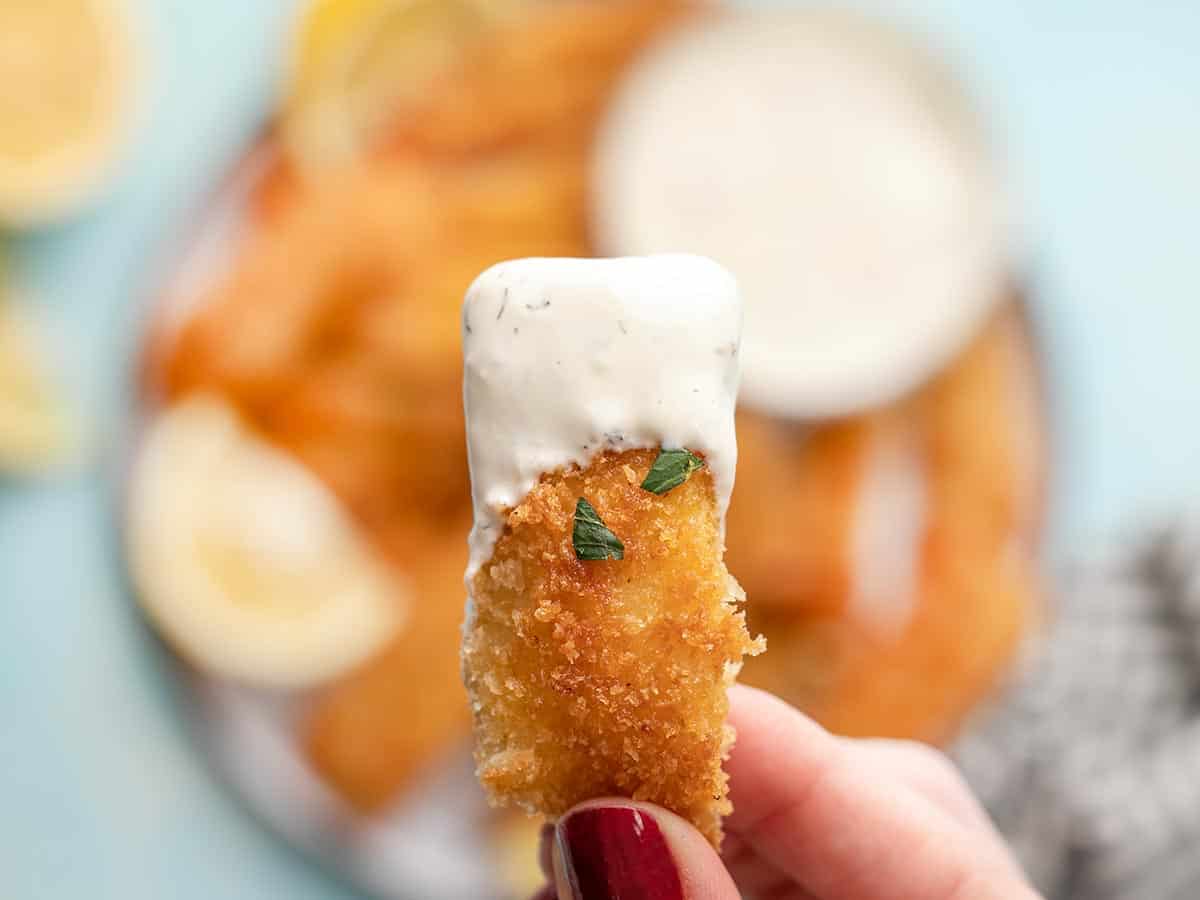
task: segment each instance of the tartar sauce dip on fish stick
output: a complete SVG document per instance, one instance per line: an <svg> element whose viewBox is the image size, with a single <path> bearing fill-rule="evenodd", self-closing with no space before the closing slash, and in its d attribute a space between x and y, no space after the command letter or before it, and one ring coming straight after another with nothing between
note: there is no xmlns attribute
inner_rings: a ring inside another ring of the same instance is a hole
<svg viewBox="0 0 1200 900"><path fill-rule="evenodd" d="M516 505L543 474L574 464L584 466L599 450L663 446L702 452L712 476L722 528L733 484L736 461L734 410L738 385L742 308L736 281L726 269L706 257L679 254L609 259L535 258L501 262L481 274L468 290L463 310L464 396L475 519L471 537L467 583L489 557L503 527L503 511Z"/></svg>

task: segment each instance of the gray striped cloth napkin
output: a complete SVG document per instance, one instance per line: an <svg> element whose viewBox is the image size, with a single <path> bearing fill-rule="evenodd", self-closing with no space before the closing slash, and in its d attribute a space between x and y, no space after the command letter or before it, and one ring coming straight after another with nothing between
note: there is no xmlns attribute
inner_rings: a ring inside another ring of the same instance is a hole
<svg viewBox="0 0 1200 900"><path fill-rule="evenodd" d="M951 752L1039 888L1051 900L1196 900L1200 897L1200 518L1172 523L1136 539L1107 558L1072 570L1058 593L1046 639L1034 649L1012 685L995 705L982 711Z"/></svg>

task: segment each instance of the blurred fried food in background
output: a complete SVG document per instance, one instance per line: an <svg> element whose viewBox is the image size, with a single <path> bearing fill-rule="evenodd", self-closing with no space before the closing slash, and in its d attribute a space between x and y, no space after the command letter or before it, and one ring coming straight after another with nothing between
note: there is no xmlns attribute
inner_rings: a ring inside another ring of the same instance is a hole
<svg viewBox="0 0 1200 900"><path fill-rule="evenodd" d="M419 527L383 536L398 547L396 557L417 560L406 565L420 606L407 628L371 662L318 697L302 738L312 763L358 810L373 811L388 804L411 776L427 765L459 735L465 736L469 728L466 699L460 686L458 646L462 619L462 579L467 553L460 529L446 533L446 524L468 530L470 521L462 516L449 523L438 522L435 533L421 533Z"/></svg>
<svg viewBox="0 0 1200 900"><path fill-rule="evenodd" d="M1020 310L1010 305L953 365L918 393L875 413L816 427L811 434L744 410L739 413L739 478L728 520L729 560L752 601L747 608L751 627L768 635L770 652L747 662L743 680L786 696L838 733L911 737L937 742L944 740L994 683L998 663L1010 658L1037 612L1031 571L1042 499L1039 395L1030 371L1034 365ZM884 470L882 479L868 472L873 464ZM901 521L912 505L912 522Z"/></svg>
<svg viewBox="0 0 1200 900"><path fill-rule="evenodd" d="M260 432L310 466L344 501L384 553L415 585L417 600L406 630L373 662L318 697L303 738L314 764L356 807L377 809L469 725L469 712L458 674L458 641L470 500L461 403L460 302L474 275L502 259L533 255L590 256L587 228L587 166L590 135L623 67L638 49L693 7L673 0L624 0L533 8L526 17L477 36L474 51L434 79L428 92L395 109L395 125L366 163L302 171L285 155L258 186L255 221L232 267L162 354L159 377L169 403L197 390L217 390L233 400Z"/></svg>
<svg viewBox="0 0 1200 900"><path fill-rule="evenodd" d="M509 13L528 5L521 0L318 0L305 11L293 42L281 135L292 163L307 173L360 161L367 156L381 129L389 125L396 111L422 95L436 77L468 53L474 40Z"/></svg>
<svg viewBox="0 0 1200 900"><path fill-rule="evenodd" d="M699 14L702 7L678 0L504 4L504 15L472 19L478 0L436 4L348 0L317 5L335 19L395 14L390 39L413 59L370 70L384 83L351 91L341 53L372 53L333 26L304 53L315 57L287 108L270 169L256 182L247 233L230 268L175 335L158 334L149 350L155 385L170 404L198 390L221 392L270 441L295 455L333 489L380 551L416 588L407 626L374 660L318 692L299 738L315 768L356 808L377 811L469 728L468 707L457 668L470 497L462 418L459 305L476 273L513 256L593 256L589 195L591 144L607 102L631 60L658 36ZM947 371L916 393L877 411L816 425L792 423L743 409L738 422L742 459L728 524L729 566L748 591L750 627L767 635L771 652L748 664L743 677L798 703L837 731L942 739L995 680L1031 617L1034 596L1028 562L1040 499L1040 429L1027 340L1013 300ZM882 539L899 568L874 571L872 554ZM335 108L382 97L388 115ZM340 130L326 146L313 122L332 117ZM910 520L878 522L880 503ZM428 52L409 49L413 35L432 35ZM422 89L388 87L396 72Z"/></svg>

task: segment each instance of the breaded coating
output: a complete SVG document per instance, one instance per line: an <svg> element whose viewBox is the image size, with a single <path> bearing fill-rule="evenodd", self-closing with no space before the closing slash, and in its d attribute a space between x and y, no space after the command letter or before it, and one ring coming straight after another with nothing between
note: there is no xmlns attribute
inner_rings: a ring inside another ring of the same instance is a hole
<svg viewBox="0 0 1200 900"><path fill-rule="evenodd" d="M497 805L516 805L554 818L584 799L617 795L658 803L690 820L717 847L721 839L721 818L732 810L722 763L735 736L726 724L727 692L746 656L762 652L764 642L750 637L739 605L745 594L725 567L711 476L704 468L663 496L639 487L657 454L655 449L600 453L587 467L547 474L507 516L504 533L471 585L475 608L464 632L463 667L475 717L478 775ZM583 496L625 545L622 560L578 561L572 541L573 515Z"/></svg>

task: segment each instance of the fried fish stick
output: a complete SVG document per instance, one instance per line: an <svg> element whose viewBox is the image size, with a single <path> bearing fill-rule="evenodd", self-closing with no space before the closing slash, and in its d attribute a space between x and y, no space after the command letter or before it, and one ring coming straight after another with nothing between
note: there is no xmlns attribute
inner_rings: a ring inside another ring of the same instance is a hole
<svg viewBox="0 0 1200 900"><path fill-rule="evenodd" d="M721 840L721 818L731 810L722 762L735 736L726 724L726 693L747 655L761 652L762 642L749 637L740 605L745 596L723 563L723 525L736 457L733 420L741 314L736 285L724 268L696 256L663 256L614 260L534 259L499 264L477 278L464 303L465 400L475 516L467 575L468 607L463 646L463 670L475 720L477 772L493 802L553 817L591 796L627 796L660 804L691 820L716 846Z"/></svg>
<svg viewBox="0 0 1200 900"><path fill-rule="evenodd" d="M499 28L477 46L467 60L429 90L426 104L410 109L400 120L390 143L398 150L413 149L442 158L461 158L535 138L541 141L554 138L576 142L580 133L586 133L632 58L655 38L702 9L688 0L588 0L543 5L506 27Z"/></svg>

